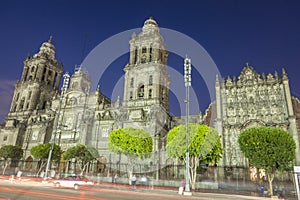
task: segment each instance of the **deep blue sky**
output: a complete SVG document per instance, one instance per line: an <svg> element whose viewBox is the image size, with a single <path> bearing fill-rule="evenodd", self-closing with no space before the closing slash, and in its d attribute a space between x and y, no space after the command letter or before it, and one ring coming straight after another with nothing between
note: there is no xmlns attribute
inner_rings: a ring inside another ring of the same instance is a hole
<svg viewBox="0 0 300 200"><path fill-rule="evenodd" d="M159 26L178 31L187 35L195 40L204 47L214 61L223 76L238 76L247 61L251 64L257 72L273 73L277 70L281 76L281 68L284 67L289 76L292 96L300 97L300 80L299 76L300 56L300 1L258 1L254 0L244 1L235 0L203 1L175 1L157 0L145 1L141 0L79 1L56 0L46 1L10 1L2 0L0 4L0 70L0 96L1 100L0 111L0 123L7 113L9 108L13 89L13 84L20 79L24 60L27 54L33 55L37 52L42 42L48 40L50 35L53 35L53 42L56 48L58 62L63 62L65 71L73 72L74 66L80 64L82 60L93 48L106 39L125 30L141 27L146 19L153 15ZM129 59L126 55L115 61L108 70L106 79L100 80L102 90L106 96L111 96L111 85L110 81L117 80L123 73L122 69ZM199 86L197 91L201 110L205 110L210 102L205 86L201 86L202 83L195 74L193 84ZM176 68L182 68L182 59L171 54L169 61ZM176 108L171 107L172 113L177 114ZM176 106L176 97L172 105Z"/></svg>

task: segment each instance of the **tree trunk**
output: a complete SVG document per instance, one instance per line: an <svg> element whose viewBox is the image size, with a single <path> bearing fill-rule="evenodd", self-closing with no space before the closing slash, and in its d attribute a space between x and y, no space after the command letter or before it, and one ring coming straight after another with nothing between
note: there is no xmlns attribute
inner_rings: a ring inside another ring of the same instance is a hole
<svg viewBox="0 0 300 200"><path fill-rule="evenodd" d="M81 166L81 171L80 175L82 176L84 174L84 170L85 172L87 165L88 167L89 162L88 161L85 165L84 163L82 168Z"/></svg>
<svg viewBox="0 0 300 200"><path fill-rule="evenodd" d="M39 175L42 169L46 164L47 163L42 160L41 163L41 165L36 175L36 176L40 176ZM48 176L47 174L46 176ZM48 173L49 173L49 172L48 171Z"/></svg>
<svg viewBox="0 0 300 200"><path fill-rule="evenodd" d="M191 164L190 169L190 179L191 187L194 191L196 187L197 168L199 165L199 158L197 157L192 156L190 159L191 161L190 166Z"/></svg>
<svg viewBox="0 0 300 200"><path fill-rule="evenodd" d="M269 185L270 195L273 196L273 188L272 183L274 178L274 174L270 173L266 174L268 175L268 179Z"/></svg>
<svg viewBox="0 0 300 200"><path fill-rule="evenodd" d="M127 172L129 185L131 185L131 181L133 173L133 169L134 159L130 157L128 157L128 161L130 161L128 163Z"/></svg>
<svg viewBox="0 0 300 200"><path fill-rule="evenodd" d="M3 175L4 175L9 163L8 160L5 160L5 166L3 170Z"/></svg>
<svg viewBox="0 0 300 200"><path fill-rule="evenodd" d="M192 157L190 159L190 170L189 168L190 172L189 170L190 175L190 179L191 187L194 191L195 187L195 173L194 175L195 167L195 159L196 158Z"/></svg>

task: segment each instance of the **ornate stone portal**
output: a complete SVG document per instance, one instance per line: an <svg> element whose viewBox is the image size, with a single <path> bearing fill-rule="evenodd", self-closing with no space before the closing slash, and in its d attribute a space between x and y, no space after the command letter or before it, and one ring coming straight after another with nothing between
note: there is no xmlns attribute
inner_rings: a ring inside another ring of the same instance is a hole
<svg viewBox="0 0 300 200"><path fill-rule="evenodd" d="M237 141L238 139L239 133L248 128L260 126L270 126L279 127L290 132L296 142L298 155L297 156L297 162L300 162L299 151L299 141L291 99L291 98L287 75L284 69L282 69L282 78L279 77L277 72L267 75L263 74L260 76L252 67L247 64L242 71L240 75L237 79L234 77L223 78L221 84L217 76L216 81L216 96L217 116L215 126L218 131L223 137L223 145L225 152L223 159L222 164L226 166L247 166L247 161L241 152Z"/></svg>

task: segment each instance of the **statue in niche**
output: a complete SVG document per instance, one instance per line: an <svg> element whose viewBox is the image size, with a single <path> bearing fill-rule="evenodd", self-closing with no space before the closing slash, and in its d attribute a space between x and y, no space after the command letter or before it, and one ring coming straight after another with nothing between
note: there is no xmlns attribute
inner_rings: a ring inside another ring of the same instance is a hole
<svg viewBox="0 0 300 200"><path fill-rule="evenodd" d="M51 102L50 101L46 101L46 107L45 105L46 110L49 110L51 107Z"/></svg>
<svg viewBox="0 0 300 200"><path fill-rule="evenodd" d="M72 117L68 117L66 120L65 124L67 128L68 129L72 129L73 127L73 123L74 125L73 120L73 118Z"/></svg>

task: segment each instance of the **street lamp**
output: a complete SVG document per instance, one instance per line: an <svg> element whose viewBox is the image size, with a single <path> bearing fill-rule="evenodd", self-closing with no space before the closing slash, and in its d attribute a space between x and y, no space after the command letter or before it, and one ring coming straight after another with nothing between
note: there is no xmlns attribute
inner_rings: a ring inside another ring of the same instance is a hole
<svg viewBox="0 0 300 200"><path fill-rule="evenodd" d="M60 113L62 102L63 99L69 84L70 76L67 71L63 76L64 78L62 87L61 92L59 103L59 107L57 112L57 116L56 116L53 130L52 135L52 142L48 157L46 168L44 176L45 179L47 177L50 166L50 162L51 162L52 155L54 148L55 141L57 132L58 132L59 125L59 121Z"/></svg>
<svg viewBox="0 0 300 200"><path fill-rule="evenodd" d="M186 119L187 137L187 141L186 160L186 175L185 180L186 178L186 183L184 195L192 195L191 191L190 193L189 174L189 138L190 134L189 129L189 88L191 85L191 59L186 56L185 60L184 61L184 79L186 90L186 101L185 99L186 105Z"/></svg>

